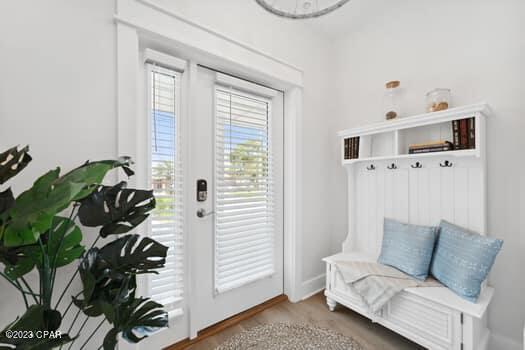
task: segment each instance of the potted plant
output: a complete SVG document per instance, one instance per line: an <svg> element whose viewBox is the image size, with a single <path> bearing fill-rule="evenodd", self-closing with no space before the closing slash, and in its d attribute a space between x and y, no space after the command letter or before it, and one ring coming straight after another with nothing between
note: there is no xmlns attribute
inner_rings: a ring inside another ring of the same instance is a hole
<svg viewBox="0 0 525 350"><path fill-rule="evenodd" d="M0 275L19 291L27 309L0 333L0 349L50 349L60 347L83 349L106 322L111 326L100 345L106 350L116 348L118 335L133 343L140 342L145 336L143 332L167 326L167 314L160 304L136 294L138 275L154 273L164 266L167 248L154 240L128 233L145 220L156 204L152 191L126 188L126 182L121 182L113 186L106 186L101 183L109 171L119 168L129 176L133 175L130 158L121 159L88 162L64 174L57 168L46 173L37 179L32 186L15 198L10 188L0 191L0 263L4 265ZM23 170L31 160L27 147L21 149L14 147L0 154L0 187ZM63 290L57 290L55 282L59 269L69 264L77 264L77 269ZM85 248L82 227L99 227L99 233L90 248ZM76 342L88 321L96 318L98 323L92 333ZM83 291L70 296L70 286L77 277L81 282ZM26 276L33 270L38 271L38 285L30 283ZM114 238L102 247L97 246L100 238ZM67 314L69 322L64 324Z"/></svg>

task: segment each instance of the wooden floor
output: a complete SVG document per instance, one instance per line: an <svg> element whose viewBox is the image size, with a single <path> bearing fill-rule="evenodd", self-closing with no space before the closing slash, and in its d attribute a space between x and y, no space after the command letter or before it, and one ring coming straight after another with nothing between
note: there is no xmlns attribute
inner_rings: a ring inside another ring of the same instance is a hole
<svg viewBox="0 0 525 350"><path fill-rule="evenodd" d="M325 297L320 293L304 301L295 304L285 301L271 307L215 335L205 339L187 348L193 350L211 350L232 336L245 330L261 324L284 322L315 325L333 330L345 335L353 337L368 350L400 350L423 349L417 345L389 330L377 324L373 324L370 320L339 305L334 312L330 312L325 303Z"/></svg>

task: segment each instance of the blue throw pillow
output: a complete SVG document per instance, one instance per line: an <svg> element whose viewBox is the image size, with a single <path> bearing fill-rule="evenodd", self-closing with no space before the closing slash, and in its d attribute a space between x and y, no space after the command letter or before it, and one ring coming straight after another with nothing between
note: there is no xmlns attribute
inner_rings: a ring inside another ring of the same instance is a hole
<svg viewBox="0 0 525 350"><path fill-rule="evenodd" d="M394 267L420 280L424 280L427 278L432 257L435 241L437 237L438 227L422 226L402 223L395 220L384 218L384 231L381 254L378 260L379 263Z"/></svg>
<svg viewBox="0 0 525 350"><path fill-rule="evenodd" d="M503 241L499 239L483 236L442 220L440 226L440 234L437 241L433 260L431 266L431 272L433 276L450 289L463 298L472 302L476 302L479 296L481 289L481 284L486 278L494 262L496 257L502 246Z"/></svg>

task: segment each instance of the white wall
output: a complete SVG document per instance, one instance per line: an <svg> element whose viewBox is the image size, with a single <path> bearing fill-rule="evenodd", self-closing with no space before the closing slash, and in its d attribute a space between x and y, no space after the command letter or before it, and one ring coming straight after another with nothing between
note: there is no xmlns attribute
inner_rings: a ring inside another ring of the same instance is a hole
<svg viewBox="0 0 525 350"><path fill-rule="evenodd" d="M451 87L455 106L484 101L493 107L494 115L488 122L488 193L489 213L488 222L489 234L505 240L503 249L498 257L491 276L491 282L496 288L496 295L489 313L491 329L497 334L496 340L504 338L520 343L525 319L525 277L523 271L525 244L524 214L525 204L525 183L523 159L525 120L524 116L525 40L525 2L521 0L486 1L470 0L423 1L419 0L392 1L388 0L355 0L343 10L348 14L343 34L334 44L339 50L335 57L336 84L337 121L334 125L335 130L382 120L381 101L385 81L399 79L405 90L404 106L407 116L424 112L425 93L435 87ZM517 344L499 342L493 344L493 349L510 349ZM344 215L344 194L337 199L340 204L337 217ZM344 183L344 173L340 169L337 182ZM344 234L335 240L342 241Z"/></svg>
<svg viewBox="0 0 525 350"><path fill-rule="evenodd" d="M111 1L103 0L78 1L54 0L42 1L15 0L0 2L0 150L15 145L30 145L33 162L11 183L16 194L28 187L37 177L46 171L60 165L65 171L81 164L86 160L114 158L116 154L116 137L115 68L116 64L115 31L112 16L115 7ZM19 294L2 279L0 283L0 328L14 320L24 308ZM74 270L69 267L61 270L57 282L58 287L65 284ZM96 233L92 231L84 231L88 242L94 238ZM81 286L75 285L71 291L79 291ZM85 335L89 334L92 324L88 327ZM82 341L74 345L80 347Z"/></svg>

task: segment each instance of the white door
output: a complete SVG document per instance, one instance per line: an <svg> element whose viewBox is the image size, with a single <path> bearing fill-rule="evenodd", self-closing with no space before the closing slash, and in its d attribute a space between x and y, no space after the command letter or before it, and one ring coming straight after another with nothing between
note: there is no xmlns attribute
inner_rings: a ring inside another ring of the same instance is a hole
<svg viewBox="0 0 525 350"><path fill-rule="evenodd" d="M191 250L191 335L195 336L198 331L283 293L283 93L225 75L193 64L190 69L191 102L189 115L190 131L189 145L190 157L189 162L193 195L189 218ZM197 180L205 180L207 184L207 198L202 202L197 201Z"/></svg>

